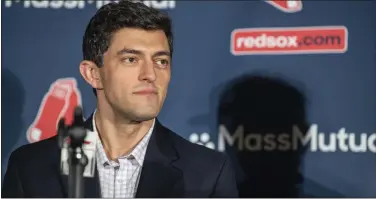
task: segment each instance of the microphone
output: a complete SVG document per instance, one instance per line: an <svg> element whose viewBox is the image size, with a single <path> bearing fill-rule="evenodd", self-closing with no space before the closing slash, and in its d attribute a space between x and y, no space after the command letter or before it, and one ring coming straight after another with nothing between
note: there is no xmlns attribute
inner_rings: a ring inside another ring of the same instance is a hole
<svg viewBox="0 0 376 199"><path fill-rule="evenodd" d="M57 132L58 136L58 144L61 149L60 168L62 175L68 175L69 183L68 193L69 197L74 198L82 198L84 189L83 182L84 177L92 178L95 174L96 162L96 143L98 139L96 133L89 130L85 128L84 123L83 116L83 112L81 107L76 107L74 113L73 121L71 125L66 125L64 118L60 119L58 126Z"/></svg>

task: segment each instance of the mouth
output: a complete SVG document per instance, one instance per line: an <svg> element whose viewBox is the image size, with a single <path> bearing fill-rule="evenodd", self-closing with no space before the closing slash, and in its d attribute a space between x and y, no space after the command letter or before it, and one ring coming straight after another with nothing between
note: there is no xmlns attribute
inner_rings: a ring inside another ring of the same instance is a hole
<svg viewBox="0 0 376 199"><path fill-rule="evenodd" d="M153 89L145 89L143 90L142 90L134 92L133 93L137 95L155 95L157 94L157 90Z"/></svg>

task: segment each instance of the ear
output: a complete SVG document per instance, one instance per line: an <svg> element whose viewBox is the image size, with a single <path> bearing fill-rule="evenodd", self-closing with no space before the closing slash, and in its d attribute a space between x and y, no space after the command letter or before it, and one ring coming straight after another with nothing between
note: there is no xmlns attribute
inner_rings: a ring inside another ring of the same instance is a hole
<svg viewBox="0 0 376 199"><path fill-rule="evenodd" d="M88 84L90 84L93 88L98 89L103 89L102 81L101 80L100 75L99 68L94 62L85 60L80 63L80 67L79 67L81 75L85 80Z"/></svg>

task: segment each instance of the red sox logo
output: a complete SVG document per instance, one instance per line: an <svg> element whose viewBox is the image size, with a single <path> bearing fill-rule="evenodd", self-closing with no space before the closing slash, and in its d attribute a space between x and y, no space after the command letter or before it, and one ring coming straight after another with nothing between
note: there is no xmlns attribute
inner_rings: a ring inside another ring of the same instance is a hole
<svg viewBox="0 0 376 199"><path fill-rule="evenodd" d="M266 2L278 9L284 12L288 13L292 13L301 11L303 7L302 2L301 0L268 0L264 1Z"/></svg>
<svg viewBox="0 0 376 199"><path fill-rule="evenodd" d="M67 124L71 124L73 117L73 113L76 106L81 106L81 95L76 82L75 78L61 78L52 83L50 87L48 92L45 94L41 103L36 117L32 124L29 127L27 131L27 140L31 143L40 141L51 137L56 135L58 121L63 117L65 118Z"/></svg>

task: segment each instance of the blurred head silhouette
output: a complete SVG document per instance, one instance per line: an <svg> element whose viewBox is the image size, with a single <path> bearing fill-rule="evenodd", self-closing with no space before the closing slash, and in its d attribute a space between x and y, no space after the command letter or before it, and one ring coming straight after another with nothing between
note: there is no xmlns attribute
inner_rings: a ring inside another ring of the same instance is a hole
<svg viewBox="0 0 376 199"><path fill-rule="evenodd" d="M2 79L1 85L3 94L1 98L2 102L2 115L5 115L2 119L3 126L2 127L2 137L4 138L2 142L2 160L3 162L7 161L9 155L12 149L16 144L18 140L24 129L24 122L22 116L24 106L25 96L25 90L21 82L17 76L13 72L7 68L2 68Z"/></svg>
<svg viewBox="0 0 376 199"><path fill-rule="evenodd" d="M225 86L220 96L217 121L220 127L220 133L226 133L230 134L230 142L227 140L226 148L232 148L236 155L236 160L240 167L244 176L239 180L239 189L241 197L297 197L298 191L297 187L302 181L299 171L299 165L303 150L301 145L293 147L292 142L293 126L297 127L301 133L305 133L307 129L307 123L305 117L305 99L302 93L294 87L281 79L259 75L245 75L234 80Z"/></svg>

